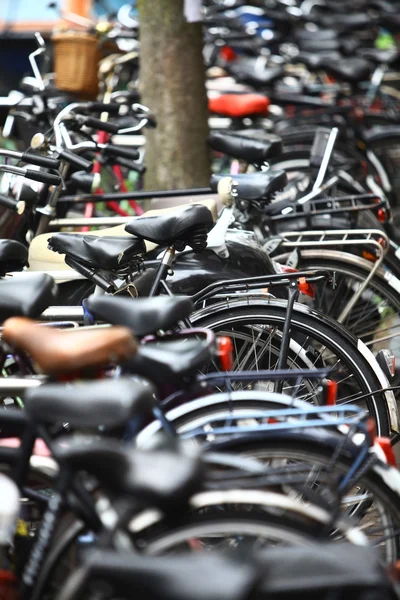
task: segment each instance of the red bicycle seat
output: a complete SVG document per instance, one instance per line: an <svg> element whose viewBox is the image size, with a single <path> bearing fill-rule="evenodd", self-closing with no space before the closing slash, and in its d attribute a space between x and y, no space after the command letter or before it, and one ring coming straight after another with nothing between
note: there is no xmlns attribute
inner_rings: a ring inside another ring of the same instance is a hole
<svg viewBox="0 0 400 600"><path fill-rule="evenodd" d="M249 93L250 94L222 94L215 98L210 98L208 104L210 111L224 116L240 118L257 114L266 114L270 103L269 99L265 95Z"/></svg>

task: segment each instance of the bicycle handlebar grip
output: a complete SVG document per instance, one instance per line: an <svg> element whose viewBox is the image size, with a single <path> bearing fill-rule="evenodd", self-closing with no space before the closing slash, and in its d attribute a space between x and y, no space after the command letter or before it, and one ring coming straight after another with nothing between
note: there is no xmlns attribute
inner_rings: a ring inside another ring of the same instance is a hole
<svg viewBox="0 0 400 600"><path fill-rule="evenodd" d="M92 102L88 102L87 105L89 111L98 112L105 112L109 113L118 114L120 110L121 106L121 104L117 103L110 103Z"/></svg>
<svg viewBox="0 0 400 600"><path fill-rule="evenodd" d="M26 169L26 173L25 173L24 177L29 179L47 184L58 186L61 184L61 180L60 176L41 171L32 170Z"/></svg>
<svg viewBox="0 0 400 600"><path fill-rule="evenodd" d="M143 174L146 170L146 167L142 164L136 163L123 158L117 157L113 158L117 164L126 168L129 170L132 170L138 172L139 174Z"/></svg>
<svg viewBox="0 0 400 600"><path fill-rule="evenodd" d="M91 171L92 167L92 162L78 155L71 151L65 149L59 152L60 158L65 161L81 170L85 170L87 172Z"/></svg>
<svg viewBox="0 0 400 600"><path fill-rule="evenodd" d="M146 117L148 121L147 125L149 126L147 127L156 128L157 126L157 121L155 116L151 113L148 113L144 116Z"/></svg>
<svg viewBox="0 0 400 600"><path fill-rule="evenodd" d="M84 117L82 123L88 127L92 128L109 133L114 134L118 133L120 126L114 123L107 122L91 117Z"/></svg>
<svg viewBox="0 0 400 600"><path fill-rule="evenodd" d="M140 156L139 150L134 149L126 148L122 146L119 146L111 144L107 144L103 150L103 153L106 155L120 157L125 158L131 160L137 160Z"/></svg>
<svg viewBox="0 0 400 600"><path fill-rule="evenodd" d="M22 155L21 159L23 162L42 167L53 169L58 169L60 165L60 160L33 154L25 151Z"/></svg>
<svg viewBox="0 0 400 600"><path fill-rule="evenodd" d="M20 215L24 212L25 208L25 203L24 201L20 201L13 199L1 194L0 197L0 205L5 207L16 212Z"/></svg>
<svg viewBox="0 0 400 600"><path fill-rule="evenodd" d="M138 90L130 90L126 96L126 99L130 102L139 102L141 98L140 94Z"/></svg>

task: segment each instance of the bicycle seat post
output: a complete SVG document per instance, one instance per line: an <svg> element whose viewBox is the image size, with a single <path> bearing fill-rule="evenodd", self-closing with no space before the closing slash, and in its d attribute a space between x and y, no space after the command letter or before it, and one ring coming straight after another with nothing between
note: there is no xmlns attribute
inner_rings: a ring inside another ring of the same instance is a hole
<svg viewBox="0 0 400 600"><path fill-rule="evenodd" d="M172 265L175 255L175 249L172 245L166 249L160 265L157 272L155 280L150 290L149 297L157 295L161 281L166 279L168 272Z"/></svg>

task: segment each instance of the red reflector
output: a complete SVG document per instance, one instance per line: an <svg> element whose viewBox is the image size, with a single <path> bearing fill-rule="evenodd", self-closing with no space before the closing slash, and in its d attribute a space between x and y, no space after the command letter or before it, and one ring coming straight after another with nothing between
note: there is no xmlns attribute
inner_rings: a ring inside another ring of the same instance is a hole
<svg viewBox="0 0 400 600"><path fill-rule="evenodd" d="M235 51L229 46L224 46L220 51L220 57L225 60L228 61L232 61L236 59L237 55Z"/></svg>
<svg viewBox="0 0 400 600"><path fill-rule="evenodd" d="M388 565L387 570L389 576L392 581L398 582L400 579L400 560Z"/></svg>
<svg viewBox="0 0 400 600"><path fill-rule="evenodd" d="M388 464L392 466L397 467L396 459L395 454L392 447L390 438L384 437L378 437L374 440L380 446L384 453Z"/></svg>
<svg viewBox="0 0 400 600"><path fill-rule="evenodd" d="M326 405L329 406L335 406L336 404L337 390L337 381L327 380L326 387Z"/></svg>
<svg viewBox="0 0 400 600"><path fill-rule="evenodd" d="M363 250L362 253L362 257L371 262L375 262L377 261L377 257L373 254L367 251Z"/></svg>
<svg viewBox="0 0 400 600"><path fill-rule="evenodd" d="M371 418L369 418L367 422L367 428L370 438L371 442L371 446L374 442L375 438L375 421Z"/></svg>
<svg viewBox="0 0 400 600"><path fill-rule="evenodd" d="M306 282L305 278L300 278L298 287L300 292L312 298L315 298L315 290L313 285Z"/></svg>
<svg viewBox="0 0 400 600"><path fill-rule="evenodd" d="M218 337L218 354L220 361L221 366L224 371L228 371L232 370L233 366L233 346L231 338L226 336Z"/></svg>
<svg viewBox="0 0 400 600"><path fill-rule="evenodd" d="M382 223L386 222L387 218L386 212L383 208L379 208L377 212L377 216L378 220Z"/></svg>
<svg viewBox="0 0 400 600"><path fill-rule="evenodd" d="M1 569L0 572L0 581L3 582L16 582L17 579L15 574L10 571ZM12 597L14 596L10 596L10 598Z"/></svg>
<svg viewBox="0 0 400 600"><path fill-rule="evenodd" d="M382 248L386 248L386 240L382 237L381 237L377 240L379 244Z"/></svg>

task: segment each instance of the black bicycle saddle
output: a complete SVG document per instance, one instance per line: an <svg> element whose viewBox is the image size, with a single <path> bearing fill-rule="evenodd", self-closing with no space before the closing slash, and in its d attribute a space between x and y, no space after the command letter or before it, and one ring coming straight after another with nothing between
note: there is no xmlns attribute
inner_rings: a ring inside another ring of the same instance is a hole
<svg viewBox="0 0 400 600"><path fill-rule="evenodd" d="M0 282L0 320L3 321L10 317L21 316L32 318L36 318L40 316L44 310L50 306L54 301L57 293L56 285L53 279L47 274L25 273L23 275L6 280Z"/></svg>
<svg viewBox="0 0 400 600"><path fill-rule="evenodd" d="M3 276L7 273L14 271L21 271L24 267L28 265L28 249L18 241L6 239L0 239L0 276Z"/></svg>
<svg viewBox="0 0 400 600"><path fill-rule="evenodd" d="M251 201L269 201L276 192L283 189L287 183L287 176L285 171L281 170L275 170L271 169L265 172L244 174L240 174L232 176L232 193L239 199ZM217 190L219 181L226 176L220 175L212 175L210 183L211 190Z"/></svg>
<svg viewBox="0 0 400 600"><path fill-rule="evenodd" d="M125 425L132 417L150 413L154 402L154 390L150 382L137 380L134 384L130 378L122 378L117 380L113 379L72 384L47 384L28 390L24 396L25 410L36 422L54 424L60 422L68 422L74 427L96 428L101 425L112 427Z"/></svg>
<svg viewBox="0 0 400 600"><path fill-rule="evenodd" d="M194 310L194 302L187 296L160 296L152 298L134 299L129 298L103 295L91 295L85 302L86 306L96 320L102 321L115 325L122 325L131 329L138 338L155 333L159 330L167 331L176 326L178 322L188 317Z"/></svg>
<svg viewBox="0 0 400 600"><path fill-rule="evenodd" d="M136 218L126 225L125 230L129 233L145 240L151 241L159 245L175 246L179 250L183 250L186 245L192 247L194 251L200 251L204 250L207 244L207 232L213 227L214 223L211 211L206 206L198 204L194 204L189 206L185 206L158 216L152 216Z"/></svg>
<svg viewBox="0 0 400 600"><path fill-rule="evenodd" d="M151 342L140 345L135 356L129 359L125 366L134 374L140 375L144 377L149 377L156 384L160 386L167 384L178 384L195 375L198 371L209 363L211 359L211 353L209 344L197 339L175 339L177 340Z"/></svg>
<svg viewBox="0 0 400 600"><path fill-rule="evenodd" d="M95 476L106 487L111 491L128 495L141 500L151 507L161 508L164 512L179 513L192 494L200 490L203 479L203 464L199 455L181 450L178 443L161 449L142 451L130 448L122 449L121 444L112 439L83 438L64 438L56 448L56 455L64 461L74 470L84 470ZM135 387L133 381L130 387Z"/></svg>
<svg viewBox="0 0 400 600"><path fill-rule="evenodd" d="M144 254L146 250L143 240L129 237L104 236L100 237L67 233L56 233L48 241L49 248L54 251L72 257L78 261L99 269L117 269L122 267L132 261L133 257Z"/></svg>

